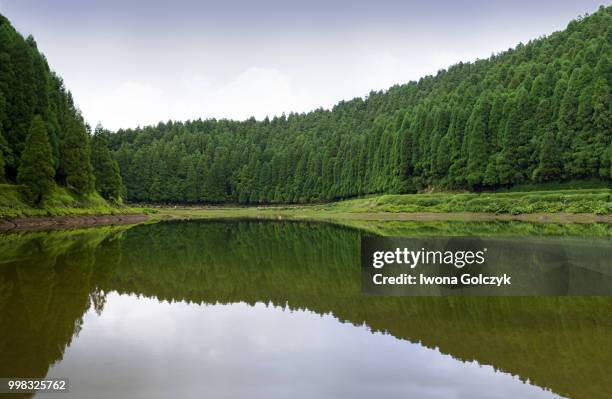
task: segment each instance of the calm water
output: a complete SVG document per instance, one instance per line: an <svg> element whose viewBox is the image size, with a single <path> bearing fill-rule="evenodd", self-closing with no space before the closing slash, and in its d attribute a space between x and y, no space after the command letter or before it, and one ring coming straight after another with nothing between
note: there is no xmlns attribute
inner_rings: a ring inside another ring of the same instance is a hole
<svg viewBox="0 0 612 399"><path fill-rule="evenodd" d="M73 232L43 232L0 236L0 376L70 377L70 394L38 396L88 398L246 397L263 398L372 398L610 398L612 381L612 298L595 297L501 298L438 298L366 297L360 294L359 252L360 229L312 223L239 221L235 222L184 222L128 227L112 227ZM573 256L587 256L600 273L610 260L598 259L597 248L607 248L612 232L608 226L567 226L496 223L403 223L361 225L371 232L401 235L463 235L468 234L529 236L529 246L559 243Z"/></svg>

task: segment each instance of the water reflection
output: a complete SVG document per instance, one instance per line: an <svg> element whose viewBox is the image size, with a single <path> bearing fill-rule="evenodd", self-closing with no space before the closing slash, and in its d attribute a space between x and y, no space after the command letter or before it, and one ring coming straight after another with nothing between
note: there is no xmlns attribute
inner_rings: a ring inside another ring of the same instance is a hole
<svg viewBox="0 0 612 399"><path fill-rule="evenodd" d="M89 391L105 392L108 397L145 397L149 398L192 397L219 397L304 398L327 397L363 398L382 397L435 398L551 398L556 396L538 387L524 383L508 374L497 372L490 366L481 367L477 362L460 362L434 349L399 341L392 336L370 332L366 327L340 323L331 314L321 316L309 311L294 311L262 304L198 305L181 302L170 303L125 295L109 294L104 312L98 317L93 311L86 314L79 338L66 352L64 361L51 369L49 376L71 376L71 397L86 397Z"/></svg>
<svg viewBox="0 0 612 399"><path fill-rule="evenodd" d="M88 397L79 387L91 393L90 397L139 396L186 396L195 383L204 385L212 397L221 392L237 396L287 396L287 390L307 396L363 396L470 397L555 397L553 393L573 398L605 398L611 385L612 345L612 300L605 298L367 298L361 296L358 260L360 230L308 223L232 222L186 222L72 232L39 233L0 237L0 376L69 376L75 397ZM508 232L506 225L483 224L478 228ZM100 370L119 381L113 385L99 379ZM422 224L424 231L452 227ZM462 224L455 224L457 231L469 228ZM165 382L167 376L181 383Z"/></svg>

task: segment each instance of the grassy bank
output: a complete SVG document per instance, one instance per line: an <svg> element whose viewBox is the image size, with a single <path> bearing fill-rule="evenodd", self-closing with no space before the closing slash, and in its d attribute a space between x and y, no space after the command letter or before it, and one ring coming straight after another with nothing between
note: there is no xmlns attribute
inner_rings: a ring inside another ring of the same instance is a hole
<svg viewBox="0 0 612 399"><path fill-rule="evenodd" d="M404 195L385 195L349 200L326 204L301 206L297 205L248 207L226 206L185 206L157 207L152 220L166 219L217 218L277 218L327 220L414 220L418 221L431 220L485 221L494 220L514 220L560 222L579 222L586 223L603 222L612 223L612 189L589 189L587 190L567 190L547 191L464 194L444 193Z"/></svg>
<svg viewBox="0 0 612 399"><path fill-rule="evenodd" d="M78 196L58 186L39 208L28 205L21 196L19 186L11 185L0 185L0 217L99 215L139 213L150 213L153 221L163 219L216 218L277 218L335 220L512 220L564 222L612 222L612 188L515 192L483 193L443 193L373 196L325 204L305 205L247 206L158 206L152 208L120 206L111 205L98 195Z"/></svg>
<svg viewBox="0 0 612 399"><path fill-rule="evenodd" d="M612 188L600 188L598 189L589 189L513 192L483 193L445 193L402 195L387 195L343 201L327 205L323 208L332 212L456 212L479 212L503 214L564 213L612 214Z"/></svg>
<svg viewBox="0 0 612 399"><path fill-rule="evenodd" d="M107 215L137 213L142 212L142 209L116 205L111 205L96 193L85 195L78 195L71 192L65 188L57 186L52 191L39 206L35 207L31 205L27 202L22 194L22 187L17 185L0 184L0 217L7 218L41 216L68 216L91 215Z"/></svg>

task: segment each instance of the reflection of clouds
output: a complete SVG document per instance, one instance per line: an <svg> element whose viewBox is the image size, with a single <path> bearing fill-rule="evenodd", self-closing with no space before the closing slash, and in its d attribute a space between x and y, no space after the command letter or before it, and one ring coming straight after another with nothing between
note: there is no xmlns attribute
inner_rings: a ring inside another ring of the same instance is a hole
<svg viewBox="0 0 612 399"><path fill-rule="evenodd" d="M534 386L524 384L516 378L475 362L465 363L431 349L379 333L372 334L366 327L340 323L333 315L320 315L307 311L290 311L258 304L252 307L243 303L228 305L206 305L160 302L156 300L112 293L108 295L106 308L100 317L90 310L85 316L83 331L66 351L63 361L53 367L48 376L69 376L72 396L95 397L102 391L106 397L275 397L346 397L493 398L552 398L552 394Z"/></svg>

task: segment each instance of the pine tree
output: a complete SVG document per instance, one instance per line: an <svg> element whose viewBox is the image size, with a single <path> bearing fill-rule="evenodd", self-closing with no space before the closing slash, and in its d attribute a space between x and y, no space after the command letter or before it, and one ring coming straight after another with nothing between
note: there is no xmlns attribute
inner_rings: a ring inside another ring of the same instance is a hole
<svg viewBox="0 0 612 399"><path fill-rule="evenodd" d="M51 150L45 126L41 117L37 115L33 118L27 139L25 143L25 148L21 156L17 179L18 183L23 184L27 186L26 195L32 203L37 204L50 192L54 185L53 179L55 174Z"/></svg>
<svg viewBox="0 0 612 399"><path fill-rule="evenodd" d="M5 170L6 160L6 155L8 152L8 144L4 136L1 121L0 122L0 183L4 183L6 180Z"/></svg>
<svg viewBox="0 0 612 399"><path fill-rule="evenodd" d="M8 152L8 143L5 138L4 135L3 123L6 118L5 109L6 102L3 95L0 89L0 183L5 183L5 167L6 163L5 156L5 152Z"/></svg>
<svg viewBox="0 0 612 399"><path fill-rule="evenodd" d="M467 181L471 188L476 188L482 185L485 172L487 167L489 146L488 139L488 120L490 108L490 102L487 96L483 96L478 101L468 122L467 133L468 146Z"/></svg>
<svg viewBox="0 0 612 399"><path fill-rule="evenodd" d="M92 144L75 104L59 78L51 72L32 38L26 40L0 16L0 128L8 144L2 150L6 180L15 181L30 122L34 114L42 115L57 170L56 181L82 192L90 190L94 173L99 179L97 187L106 197L116 197L117 178L114 167L102 166L109 162L105 147L115 154L126 189L126 199L140 201L269 203L274 202L308 202L339 199L357 195L414 191L427 188L464 189L498 188L528 182L596 178L609 185L612 169L611 98L609 28L612 24L612 7L606 7L592 15L573 22L567 29L481 61L456 64L437 74L338 104L331 109L256 121L206 120L160 123L155 126L124 130L106 136L109 146L96 142L91 157L97 168L92 174L88 151ZM106 185L105 178L115 181Z"/></svg>
<svg viewBox="0 0 612 399"><path fill-rule="evenodd" d="M562 169L561 156L559 146L552 132L547 132L544 137L541 146L539 154L539 164L534 173L534 180L541 182L560 179Z"/></svg>
<svg viewBox="0 0 612 399"><path fill-rule="evenodd" d="M520 125L522 121L520 113L517 107L517 101L508 102L509 115L501 138L502 150L498 155L496 161L497 162L496 169L500 184L505 185L510 185L516 182L520 171L518 165L518 153L520 130Z"/></svg>
<svg viewBox="0 0 612 399"><path fill-rule="evenodd" d="M608 150L608 161L610 166L609 171L609 176L612 180L612 145L611 145Z"/></svg>
<svg viewBox="0 0 612 399"><path fill-rule="evenodd" d="M64 177L66 185L71 188L80 193L88 193L92 191L94 187L94 182L91 161L91 157L90 138L81 120L74 120L69 123L61 144L61 160L60 167Z"/></svg>
<svg viewBox="0 0 612 399"><path fill-rule="evenodd" d="M598 175L603 178L608 177L608 172L610 165L609 153L612 153L612 96L610 93L610 87L602 77L595 82L593 90L593 109L592 124L595 134L593 138L595 150L593 155L600 157Z"/></svg>
<svg viewBox="0 0 612 399"><path fill-rule="evenodd" d="M0 148L0 183L4 183L5 181L5 168L4 153ZM2 134L0 130L0 132L0 137Z"/></svg>
<svg viewBox="0 0 612 399"><path fill-rule="evenodd" d="M117 161L113 158L108 147L108 141L106 133L100 125L96 129L92 139L92 151L91 158L95 180L96 190L106 199L116 202L120 202L123 189L122 181Z"/></svg>

